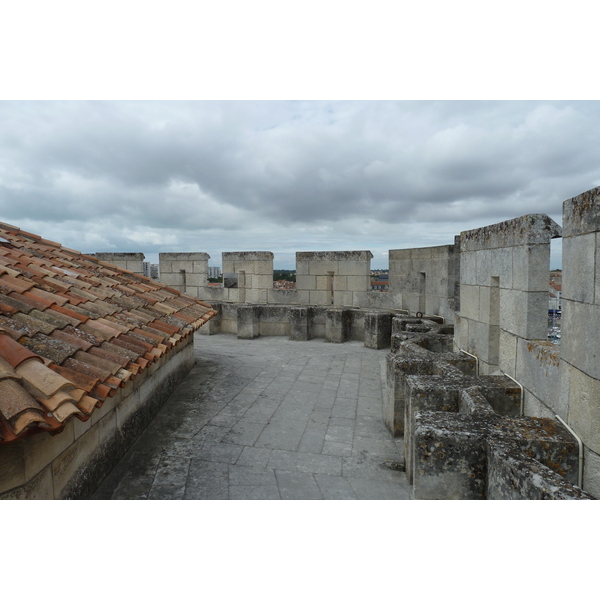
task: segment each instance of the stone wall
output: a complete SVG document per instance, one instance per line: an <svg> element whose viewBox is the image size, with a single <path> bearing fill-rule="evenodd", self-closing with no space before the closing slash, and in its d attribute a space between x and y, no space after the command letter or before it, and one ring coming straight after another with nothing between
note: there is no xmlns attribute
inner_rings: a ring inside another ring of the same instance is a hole
<svg viewBox="0 0 600 600"><path fill-rule="evenodd" d="M71 420L60 434L52 436L46 433L40 433L10 444L0 445L0 499L85 499L92 494L148 425L179 383L183 380L194 364L193 339L190 335L168 354L149 366L124 388L120 388L113 397L108 397L101 408L96 409L87 421Z"/></svg>
<svg viewBox="0 0 600 600"><path fill-rule="evenodd" d="M137 274L144 275L143 263L145 256L143 253L96 253L92 255L98 258L98 259L109 263L118 267L132 272Z"/></svg>
<svg viewBox="0 0 600 600"><path fill-rule="evenodd" d="M207 284L208 262L210 256L206 253L201 252L185 253L168 252L159 254L159 265L160 281L170 287L194 297L200 297L200 290L205 288Z"/></svg>
<svg viewBox="0 0 600 600"><path fill-rule="evenodd" d="M367 306L367 293L370 289L370 261L373 256L370 251L333 251L329 252L296 252L296 282L297 298L299 303L320 306Z"/></svg>
<svg viewBox="0 0 600 600"><path fill-rule="evenodd" d="M548 289L550 250L550 239L561 236L561 227L545 215L533 214L479 229L462 232L460 238L460 311L456 317L456 329L455 342L457 348L478 356L480 373L486 374L501 370L515 378L517 347L522 340L547 340Z"/></svg>
<svg viewBox="0 0 600 600"><path fill-rule="evenodd" d="M596 326L600 321L600 188L596 188L563 202L563 259L562 334L560 357L562 384L560 390L562 415L584 444L584 488L600 498L600 336Z"/></svg>
<svg viewBox="0 0 600 600"><path fill-rule="evenodd" d="M398 306L409 311L412 316L419 315L441 316L449 323L454 323L455 303L458 287L459 259L459 243L451 245L411 249L389 250L389 269L390 295L397 295L400 302Z"/></svg>

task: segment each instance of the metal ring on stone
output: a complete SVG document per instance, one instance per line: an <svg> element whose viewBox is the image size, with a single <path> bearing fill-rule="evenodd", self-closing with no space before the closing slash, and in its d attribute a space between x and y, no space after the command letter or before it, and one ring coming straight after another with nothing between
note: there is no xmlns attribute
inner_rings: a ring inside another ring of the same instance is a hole
<svg viewBox="0 0 600 600"><path fill-rule="evenodd" d="M423 317L423 313L421 312L417 312L416 314L416 318L421 318Z"/></svg>

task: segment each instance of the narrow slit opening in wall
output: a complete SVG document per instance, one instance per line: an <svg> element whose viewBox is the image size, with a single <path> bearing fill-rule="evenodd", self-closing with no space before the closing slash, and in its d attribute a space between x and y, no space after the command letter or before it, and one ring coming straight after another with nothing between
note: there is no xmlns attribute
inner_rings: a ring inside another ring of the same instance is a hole
<svg viewBox="0 0 600 600"><path fill-rule="evenodd" d="M499 367L500 329L500 282L497 276L490 277L489 322L488 353L488 360L490 367Z"/></svg>
<svg viewBox="0 0 600 600"><path fill-rule="evenodd" d="M419 312L424 315L426 314L426 272L420 272L419 287Z"/></svg>
<svg viewBox="0 0 600 600"><path fill-rule="evenodd" d="M330 283L329 287L330 293L330 304L333 305L334 303L334 278L335 274L332 270L328 272L328 276Z"/></svg>
<svg viewBox="0 0 600 600"><path fill-rule="evenodd" d="M561 336L562 300L562 238L551 239L550 250L549 296L548 309L548 340L555 344L560 344Z"/></svg>

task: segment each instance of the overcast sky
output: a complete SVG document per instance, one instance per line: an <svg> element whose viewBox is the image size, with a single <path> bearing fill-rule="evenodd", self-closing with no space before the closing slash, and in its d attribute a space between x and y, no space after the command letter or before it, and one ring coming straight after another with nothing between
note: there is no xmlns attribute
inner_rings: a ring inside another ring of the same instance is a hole
<svg viewBox="0 0 600 600"><path fill-rule="evenodd" d="M55 102L26 102L0 101L0 220L85 252L138 251L154 262L161 251L208 251L213 265L219 265L222 251L273 250L277 267L294 269L294 252L310 250L372 250L374 269L387 266L387 249L448 244L462 231L530 213L547 213L560 224L562 201L600 184L600 102L323 101Z"/></svg>

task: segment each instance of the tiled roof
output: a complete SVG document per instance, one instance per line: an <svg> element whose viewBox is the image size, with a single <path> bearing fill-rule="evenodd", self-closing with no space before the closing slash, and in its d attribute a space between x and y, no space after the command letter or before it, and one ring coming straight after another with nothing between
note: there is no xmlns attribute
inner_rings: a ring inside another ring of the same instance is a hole
<svg viewBox="0 0 600 600"><path fill-rule="evenodd" d="M160 283L6 224L0 222L0 443L8 443L40 431L60 432L68 420L75 417L84 421L109 398L147 367L168 352L216 314L211 306Z"/></svg>

